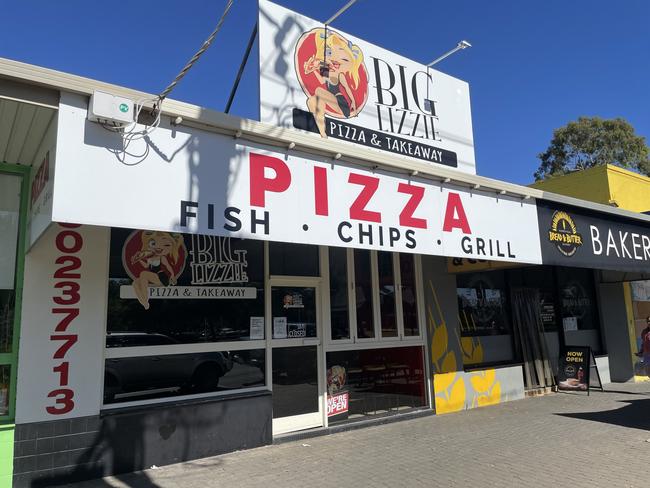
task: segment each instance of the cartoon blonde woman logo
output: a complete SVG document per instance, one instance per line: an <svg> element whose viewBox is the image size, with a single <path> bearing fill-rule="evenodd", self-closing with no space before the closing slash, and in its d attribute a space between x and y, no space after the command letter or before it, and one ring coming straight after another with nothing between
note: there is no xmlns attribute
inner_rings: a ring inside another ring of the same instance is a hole
<svg viewBox="0 0 650 488"><path fill-rule="evenodd" d="M175 285L184 268L187 252L182 234L157 231L145 231L139 230L131 233L124 243L122 255L123 266L127 273L133 280L132 286L138 300L147 311L150 307L149 300L149 287L158 287Z"/></svg>
<svg viewBox="0 0 650 488"><path fill-rule="evenodd" d="M318 130L323 138L327 138L325 115L346 120L359 114L367 101L368 93L368 75L364 62L364 57L361 49L338 33L329 29L316 28L304 33L297 42L294 59L296 74L303 90L307 97L307 107L314 117Z"/></svg>

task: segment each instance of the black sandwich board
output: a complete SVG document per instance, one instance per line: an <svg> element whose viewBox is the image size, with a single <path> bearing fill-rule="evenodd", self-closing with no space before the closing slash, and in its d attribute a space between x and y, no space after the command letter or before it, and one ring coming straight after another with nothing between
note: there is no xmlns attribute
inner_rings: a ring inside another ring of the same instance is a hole
<svg viewBox="0 0 650 488"><path fill-rule="evenodd" d="M558 375L558 389L570 391L585 391L589 394L590 388L598 388L604 391L594 356L589 346L565 346L560 349Z"/></svg>

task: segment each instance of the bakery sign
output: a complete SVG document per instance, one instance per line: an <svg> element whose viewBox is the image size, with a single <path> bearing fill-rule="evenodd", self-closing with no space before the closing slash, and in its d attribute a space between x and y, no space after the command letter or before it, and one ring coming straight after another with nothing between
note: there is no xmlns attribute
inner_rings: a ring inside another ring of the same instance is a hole
<svg viewBox="0 0 650 488"><path fill-rule="evenodd" d="M453 167L469 173L475 173L475 165L468 84L408 59L267 1L261 0L259 15L260 108L261 122L313 132L323 138L333 138L430 163Z"/></svg>
<svg viewBox="0 0 650 488"><path fill-rule="evenodd" d="M640 221L598 212L546 202L538 201L537 206L543 264L549 264L637 272L650 272L650 222Z"/></svg>

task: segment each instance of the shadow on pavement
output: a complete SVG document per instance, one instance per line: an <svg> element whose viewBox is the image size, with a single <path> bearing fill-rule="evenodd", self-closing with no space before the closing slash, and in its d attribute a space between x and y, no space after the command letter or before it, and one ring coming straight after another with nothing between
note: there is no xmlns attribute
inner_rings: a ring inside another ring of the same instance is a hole
<svg viewBox="0 0 650 488"><path fill-rule="evenodd" d="M610 424L630 428L650 430L650 398L646 399L623 400L619 402L628 404L621 408L596 412L574 413L556 413L555 415L571 418L586 420Z"/></svg>
<svg viewBox="0 0 650 488"><path fill-rule="evenodd" d="M151 480L146 473L138 472L113 477L113 479L120 482L119 486L125 486L129 488L160 488L160 486ZM59 485L62 488L114 488L118 486L117 483L111 483L104 479L97 479L73 484Z"/></svg>

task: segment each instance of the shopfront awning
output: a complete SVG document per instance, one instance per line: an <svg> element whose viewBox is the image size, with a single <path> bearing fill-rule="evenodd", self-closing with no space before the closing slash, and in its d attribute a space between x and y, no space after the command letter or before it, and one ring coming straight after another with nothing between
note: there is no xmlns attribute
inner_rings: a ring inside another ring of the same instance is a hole
<svg viewBox="0 0 650 488"><path fill-rule="evenodd" d="M25 99L32 99L33 112L21 115L21 128L29 118L34 128L44 127L47 115L57 120L55 157L50 157L53 191L49 220L105 226L141 228L377 249L506 262L535 264L546 263L645 273L644 239L650 216L644 215L373 151L289 129L275 127L172 100L162 103L162 126L144 139L127 144L120 135L86 119L89 94L100 90L136 100L150 95L112 85L0 58L0 80ZM621 256L598 254L595 240L590 242L591 224L581 214L606 222L633 226L626 239L639 239L640 247L630 240L625 249L618 247ZM569 209L583 244L569 257L559 252L557 241L548 242L550 220L556 210ZM31 156L34 144L19 149L22 130L9 132L6 152ZM61 100L57 116L53 99L43 93L60 94ZM38 140L38 131L27 130L28 137ZM594 255L586 259L587 249L594 249ZM39 96L41 105L33 103Z"/></svg>

